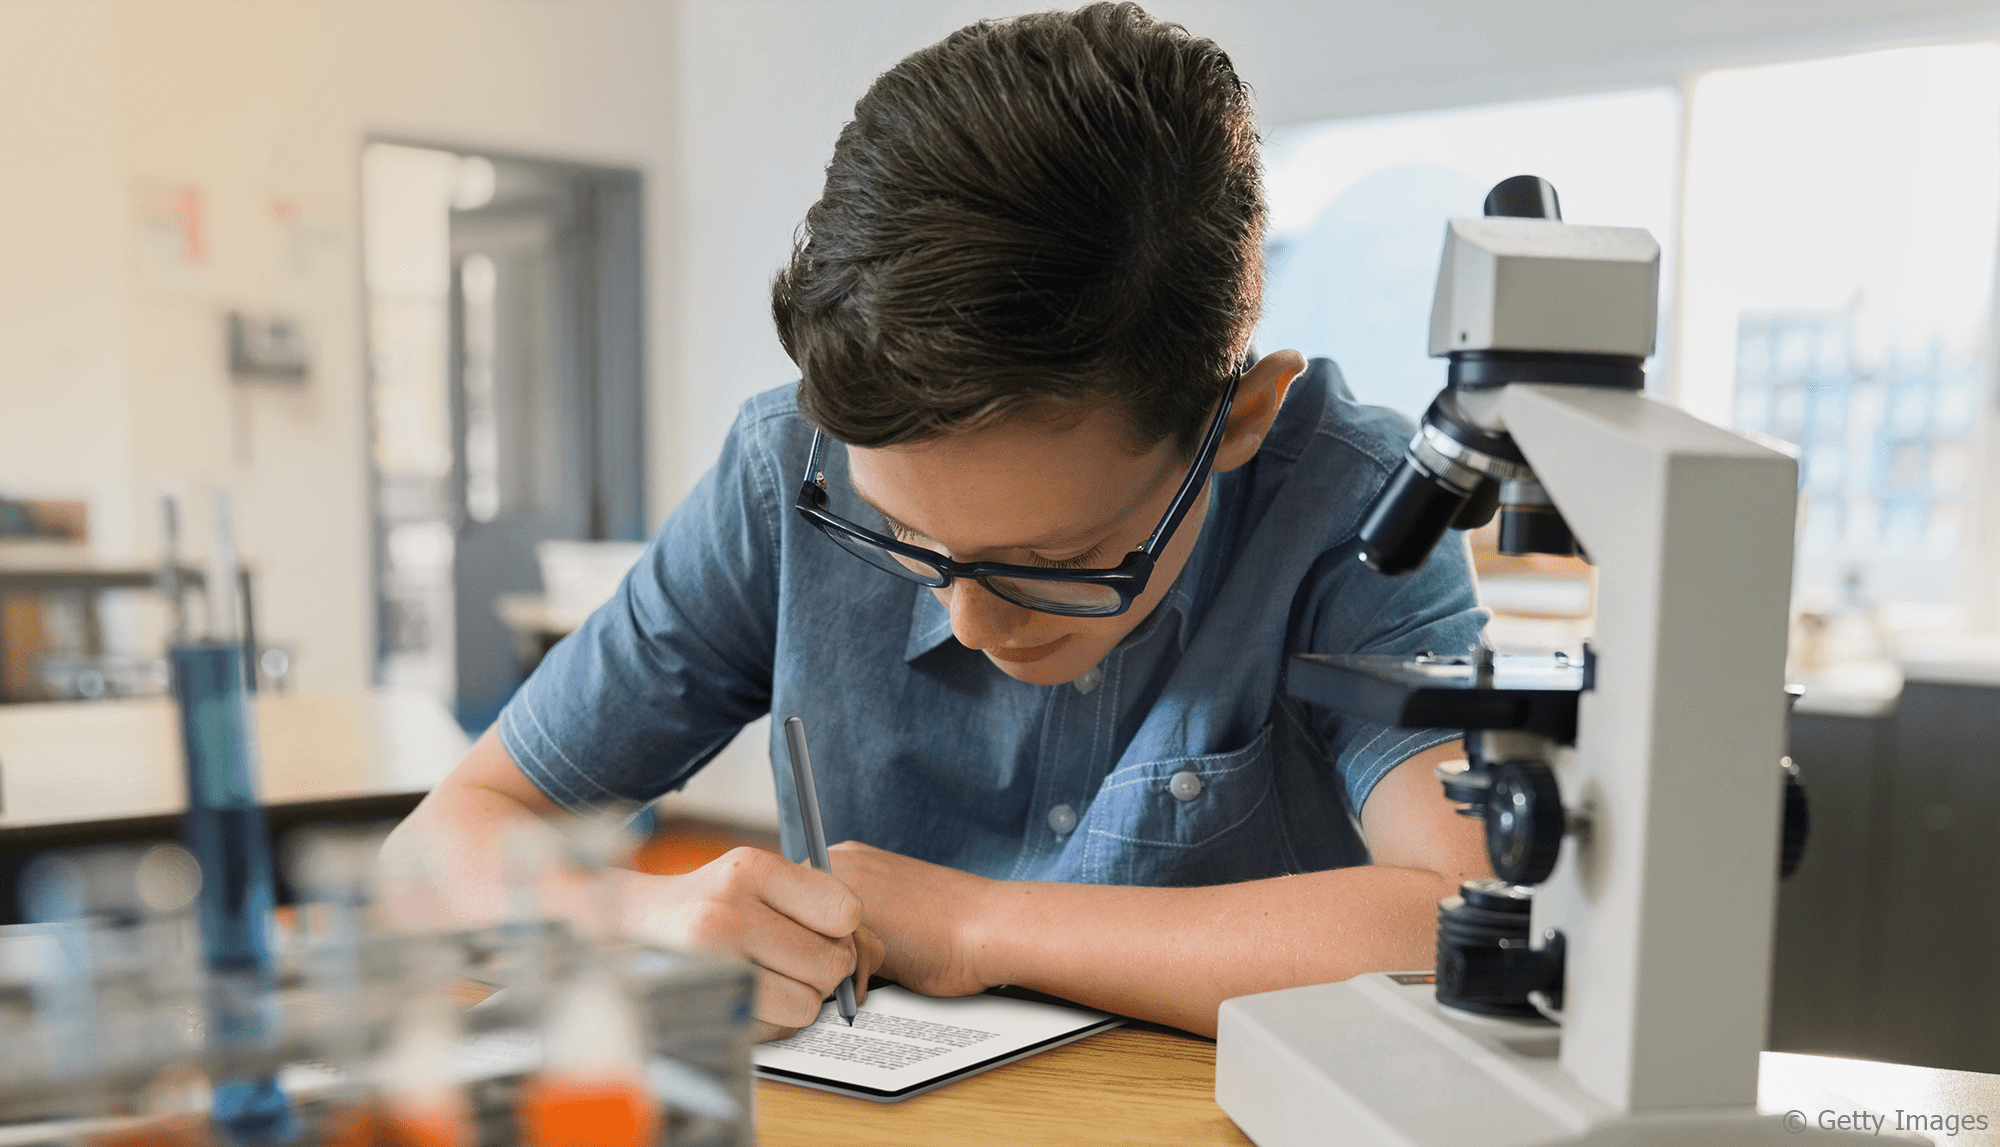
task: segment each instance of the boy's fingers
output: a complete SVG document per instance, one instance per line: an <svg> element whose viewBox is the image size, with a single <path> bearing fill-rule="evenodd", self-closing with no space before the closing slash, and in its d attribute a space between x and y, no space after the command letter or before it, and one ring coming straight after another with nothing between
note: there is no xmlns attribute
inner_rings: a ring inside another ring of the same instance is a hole
<svg viewBox="0 0 2000 1147"><path fill-rule="evenodd" d="M754 1014L757 1019L781 1028L801 1029L817 1021L823 1007L824 995L814 987L760 968L757 977L757 998Z"/></svg>
<svg viewBox="0 0 2000 1147"><path fill-rule="evenodd" d="M772 1024L761 1019L753 1018L754 1036L755 1042L763 1042L787 1039L797 1034L798 1029Z"/></svg>
<svg viewBox="0 0 2000 1147"><path fill-rule="evenodd" d="M736 950L758 966L820 992L816 998L822 998L854 968L853 948L846 939L833 939L809 929L760 903L738 914L729 924L737 939Z"/></svg>
<svg viewBox="0 0 2000 1147"><path fill-rule="evenodd" d="M879 961L879 940L860 947L851 939L860 922L861 900L834 876L791 863L775 853L739 848L685 876L659 879L664 902L648 906L634 918L644 922L644 932L672 946L733 953L758 966L758 1001L754 1010L761 1038L783 1038L786 1031L810 1025L818 1016L821 1002L864 963L870 971Z"/></svg>
<svg viewBox="0 0 2000 1147"><path fill-rule="evenodd" d="M744 847L732 850L695 872L710 899L728 902L761 902L823 936L840 937L848 936L861 919L861 900L835 877L789 861L774 852Z"/></svg>
<svg viewBox="0 0 2000 1147"><path fill-rule="evenodd" d="M862 921L862 904L859 897L833 875L817 871L805 863L792 864L775 857L777 863L770 871L761 873L760 897L775 910L820 934L835 938L849 936Z"/></svg>

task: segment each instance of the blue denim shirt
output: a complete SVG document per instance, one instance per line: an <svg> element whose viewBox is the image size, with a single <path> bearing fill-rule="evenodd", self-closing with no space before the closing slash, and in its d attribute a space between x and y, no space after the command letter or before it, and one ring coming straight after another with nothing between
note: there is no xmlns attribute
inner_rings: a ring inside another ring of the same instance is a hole
<svg viewBox="0 0 2000 1147"><path fill-rule="evenodd" d="M855 560L792 510L812 432L787 386L746 402L716 464L667 522L614 598L553 650L502 713L499 734L514 762L553 801L574 811L649 800L682 785L748 723L768 712L806 721L828 840L853 840L996 878L1141 885L1211 885L1369 862L1355 819L1374 784L1398 762L1454 734L1386 728L1306 706L1283 695L1285 665L1294 652L1463 652L1482 626L1464 539L1453 533L1420 571L1400 579L1380 577L1358 561L1355 535L1363 509L1399 460L1412 428L1399 414L1354 403L1333 363L1317 359L1292 388L1268 437L1249 465L1214 476L1210 509L1188 563L1162 602L1094 671L1073 683L1044 687L1016 681L952 637L947 613L930 591ZM831 443L823 459L836 514L867 521L847 482L845 450ZM788 771L778 774L785 853L804 856ZM785 761L774 722L772 760Z"/></svg>

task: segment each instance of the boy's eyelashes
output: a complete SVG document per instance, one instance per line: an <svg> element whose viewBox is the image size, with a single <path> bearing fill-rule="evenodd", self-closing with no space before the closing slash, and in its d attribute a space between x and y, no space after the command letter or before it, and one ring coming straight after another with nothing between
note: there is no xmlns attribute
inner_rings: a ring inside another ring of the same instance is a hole
<svg viewBox="0 0 2000 1147"><path fill-rule="evenodd" d="M1038 555L1031 555L1034 559L1034 564L1055 569L1078 569L1091 567L1098 558L1103 548L1101 542L1084 553L1068 559L1056 560L1043 558Z"/></svg>
<svg viewBox="0 0 2000 1147"><path fill-rule="evenodd" d="M898 521L878 512L883 528L895 539L906 544L918 544L931 540L922 537Z"/></svg>
<svg viewBox="0 0 2000 1147"><path fill-rule="evenodd" d="M1031 553L1029 564L1052 569L1070 569L1089 568L1102 552L1104 546L1101 542L1084 553L1065 559L1050 559ZM901 523L881 514L883 528L895 539L906 544L919 545L934 544L934 540L917 533Z"/></svg>

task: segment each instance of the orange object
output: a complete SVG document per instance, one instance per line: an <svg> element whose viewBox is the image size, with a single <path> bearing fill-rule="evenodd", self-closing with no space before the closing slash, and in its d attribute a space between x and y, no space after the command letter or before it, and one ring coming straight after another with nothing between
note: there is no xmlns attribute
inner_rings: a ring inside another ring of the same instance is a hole
<svg viewBox="0 0 2000 1147"><path fill-rule="evenodd" d="M204 1116L189 1114L151 1119L139 1124L100 1133L87 1139L88 1147L209 1147L209 1122Z"/></svg>
<svg viewBox="0 0 2000 1147"><path fill-rule="evenodd" d="M653 1147L658 1132L659 1112L651 1096L639 1086L627 1080L586 1080L541 1077L524 1084L517 1099L517 1118L524 1147Z"/></svg>
<svg viewBox="0 0 2000 1147"><path fill-rule="evenodd" d="M743 842L712 833L679 831L663 833L654 837L641 847L631 866L639 872L658 875L672 875L690 872L722 856Z"/></svg>
<svg viewBox="0 0 2000 1147"><path fill-rule="evenodd" d="M472 1129L463 1111L451 1108L426 1107L418 1109L392 1109L387 1120L391 1140L396 1147L469 1147L473 1140Z"/></svg>

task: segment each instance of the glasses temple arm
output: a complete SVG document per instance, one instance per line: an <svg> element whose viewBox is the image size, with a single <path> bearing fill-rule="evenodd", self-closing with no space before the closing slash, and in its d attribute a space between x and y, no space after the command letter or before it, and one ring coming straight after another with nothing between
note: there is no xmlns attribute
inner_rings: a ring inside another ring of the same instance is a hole
<svg viewBox="0 0 2000 1147"><path fill-rule="evenodd" d="M1200 451L1196 463L1184 480L1167 515L1140 548L1150 555L1162 538L1175 530L1192 507L1201 484L1205 483L1211 470L1215 453L1224 434L1241 373L1240 369L1230 383Z"/></svg>

